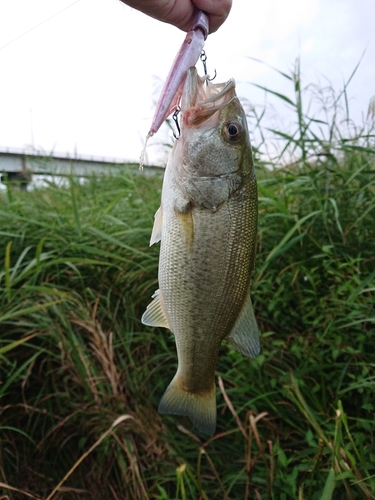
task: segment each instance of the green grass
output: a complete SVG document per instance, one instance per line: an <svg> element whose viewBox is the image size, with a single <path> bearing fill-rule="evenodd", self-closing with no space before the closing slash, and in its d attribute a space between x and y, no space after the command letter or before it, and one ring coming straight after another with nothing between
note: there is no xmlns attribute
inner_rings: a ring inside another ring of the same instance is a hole
<svg viewBox="0 0 375 500"><path fill-rule="evenodd" d="M370 123L344 134L337 117L311 119L305 110L298 69L290 79L295 95L288 98L296 110L296 121L289 130L274 134L275 142L283 134L280 148L289 165L281 169L265 167L262 154L266 143L255 143L259 184L259 232L258 253L252 287L255 312L262 334L262 352L254 361L244 358L228 345L222 346L218 363L218 428L212 440L198 434L186 419L157 415L157 403L177 368L173 335L165 330L144 327L139 320L157 285L158 248L148 246L154 215L160 201L161 177L145 178L126 171L113 177L91 178L83 185L70 178L68 187L50 186L26 193L9 187L0 197L0 498L21 499L232 499L314 500L375 499L375 168L374 139Z"/></svg>

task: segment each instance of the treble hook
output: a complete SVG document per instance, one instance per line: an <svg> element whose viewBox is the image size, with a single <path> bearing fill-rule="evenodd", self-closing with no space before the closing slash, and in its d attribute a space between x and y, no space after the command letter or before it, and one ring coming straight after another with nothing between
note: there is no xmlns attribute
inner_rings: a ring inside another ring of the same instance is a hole
<svg viewBox="0 0 375 500"><path fill-rule="evenodd" d="M208 81L211 81L215 79L217 75L216 68L214 71L214 76L211 78L208 77L207 66L206 62L207 60L207 56L204 50L202 50L200 57L201 60L203 64L204 69L204 73Z"/></svg>
<svg viewBox="0 0 375 500"><path fill-rule="evenodd" d="M180 106L178 106L172 116L173 119L176 125L176 126L178 133L178 137L173 131L173 135L175 139L179 139L180 133L180 128L178 120L178 116L181 110Z"/></svg>

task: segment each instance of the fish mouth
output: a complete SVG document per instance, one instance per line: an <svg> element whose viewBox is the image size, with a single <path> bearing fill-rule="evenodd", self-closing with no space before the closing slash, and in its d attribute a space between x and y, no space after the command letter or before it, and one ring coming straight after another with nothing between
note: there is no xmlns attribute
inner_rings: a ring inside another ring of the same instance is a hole
<svg viewBox="0 0 375 500"><path fill-rule="evenodd" d="M235 87L235 80L231 79L227 82L216 84L210 82L207 74L203 77L199 76L195 67L191 67L188 72L181 99L181 110L184 124L196 126L209 118L229 104L232 100L236 98Z"/></svg>

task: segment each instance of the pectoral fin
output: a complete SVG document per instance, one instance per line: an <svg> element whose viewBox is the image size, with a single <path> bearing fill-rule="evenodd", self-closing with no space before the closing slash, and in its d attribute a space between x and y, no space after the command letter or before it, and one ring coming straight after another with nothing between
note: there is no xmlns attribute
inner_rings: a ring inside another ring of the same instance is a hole
<svg viewBox="0 0 375 500"><path fill-rule="evenodd" d="M169 328L168 320L167 320L164 309L162 304L160 290L157 290L152 297L153 299L151 303L147 306L146 310L142 316L141 321L144 325L155 327L162 327Z"/></svg>
<svg viewBox="0 0 375 500"><path fill-rule="evenodd" d="M152 232L150 240L150 246L151 246L155 243L159 242L161 240L162 230L162 217L163 219L162 212L162 207L159 207L159 208L155 214L154 219L154 223Z"/></svg>
<svg viewBox="0 0 375 500"><path fill-rule="evenodd" d="M260 350L260 346L258 329L253 310L251 299L249 294L246 300L239 316L230 334L226 339L236 350L245 356L253 358L259 354Z"/></svg>

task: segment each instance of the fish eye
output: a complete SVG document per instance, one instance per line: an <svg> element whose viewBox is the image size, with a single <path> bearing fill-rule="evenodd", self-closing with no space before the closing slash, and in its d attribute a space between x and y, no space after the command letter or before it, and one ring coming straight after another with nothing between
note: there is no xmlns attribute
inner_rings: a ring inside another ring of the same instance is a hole
<svg viewBox="0 0 375 500"><path fill-rule="evenodd" d="M225 136L231 141L235 141L239 140L242 136L242 132L243 130L242 126L238 121L232 120L225 124L224 129Z"/></svg>

